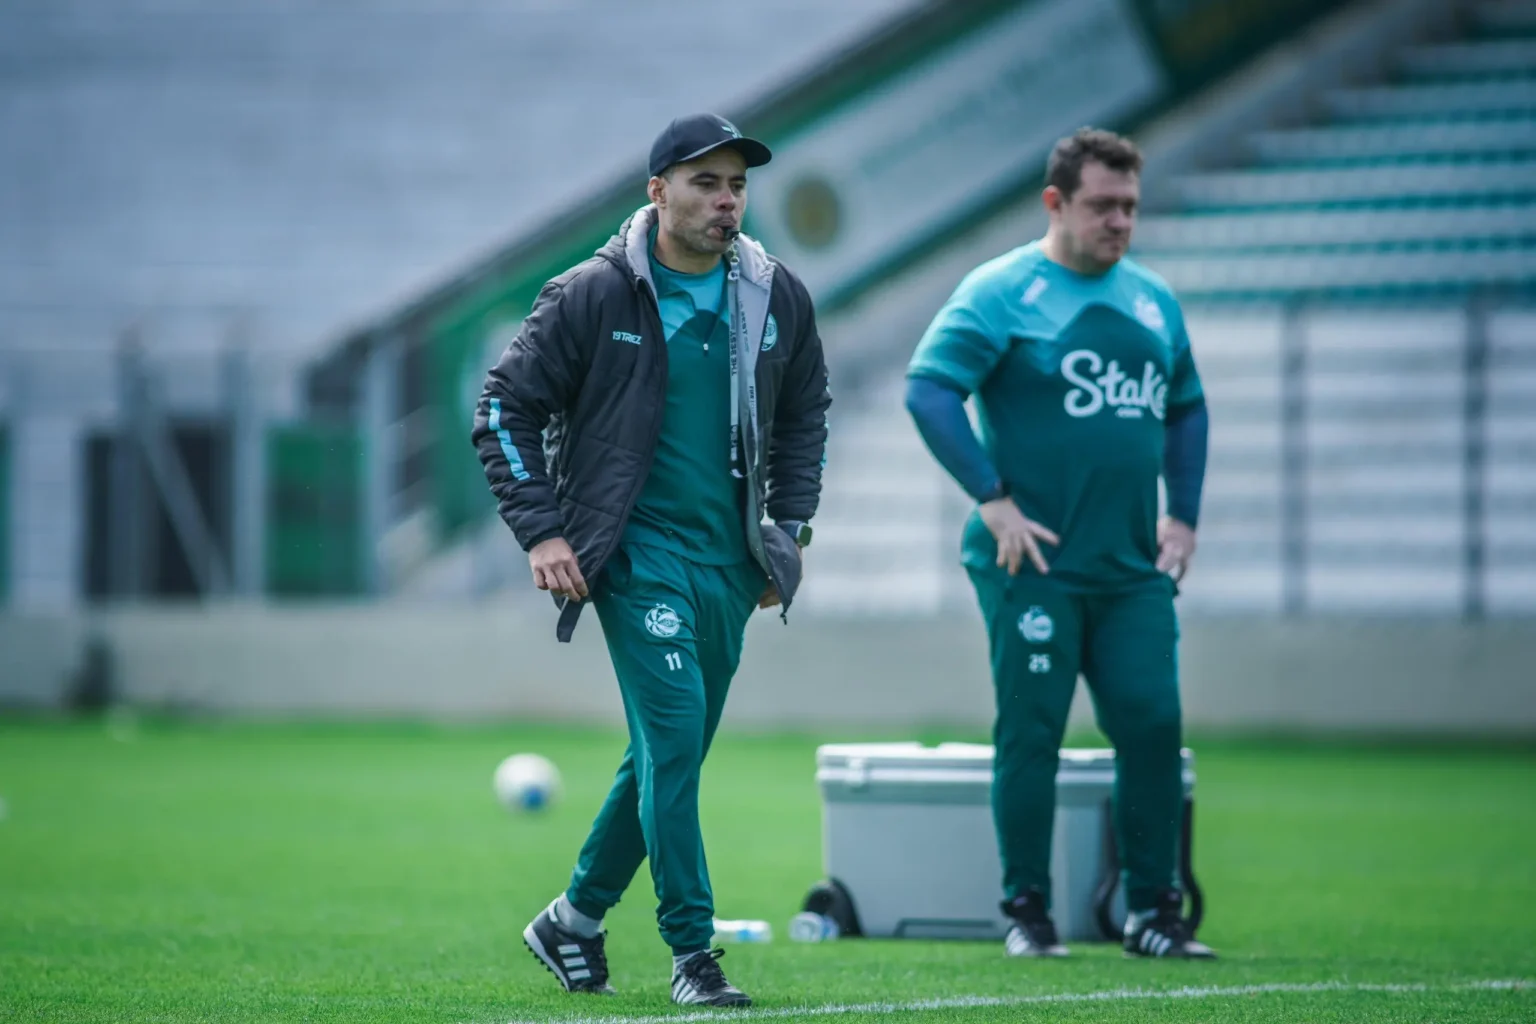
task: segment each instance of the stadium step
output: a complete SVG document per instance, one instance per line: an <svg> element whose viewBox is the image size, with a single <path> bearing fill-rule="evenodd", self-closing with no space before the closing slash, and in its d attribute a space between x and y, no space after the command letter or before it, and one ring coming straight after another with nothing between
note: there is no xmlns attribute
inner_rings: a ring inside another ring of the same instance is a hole
<svg viewBox="0 0 1536 1024"><path fill-rule="evenodd" d="M1536 80L1520 79L1509 82L1480 82L1366 87L1332 90L1321 98L1325 109L1336 117L1355 120L1421 118L1439 115L1475 116L1484 117L1497 114L1530 114L1536 111Z"/></svg>
<svg viewBox="0 0 1536 1024"><path fill-rule="evenodd" d="M1277 296L1302 292L1392 289L1465 288L1483 285L1516 284L1536 279L1536 251L1525 249L1489 250L1466 252L1323 252L1300 255L1250 254L1167 256L1148 262L1184 296L1230 293Z"/></svg>
<svg viewBox="0 0 1536 1024"><path fill-rule="evenodd" d="M1188 209L1252 208L1406 202L1417 200L1440 200L1461 204L1498 199L1512 199L1536 196L1536 158L1507 158L1473 163L1402 162L1390 165L1309 170L1232 171L1187 175L1172 183L1171 190Z"/></svg>
<svg viewBox="0 0 1536 1024"><path fill-rule="evenodd" d="M1536 40L1517 40L1465 42L1415 47L1404 52L1399 61L1399 68L1408 75L1425 78L1446 78L1536 73Z"/></svg>
<svg viewBox="0 0 1536 1024"><path fill-rule="evenodd" d="M1273 164L1311 164L1341 161L1400 160L1417 157L1453 157L1464 160L1485 156L1536 153L1536 116L1526 118L1461 121L1442 120L1423 123L1396 123L1381 125L1350 125L1255 133L1248 144L1259 160Z"/></svg>
<svg viewBox="0 0 1536 1024"><path fill-rule="evenodd" d="M1536 202L1526 204L1410 210L1354 209L1148 217L1139 224L1135 235L1138 255L1218 250L1350 246L1388 246L1405 243L1439 243L1490 244L1522 241L1536 236Z"/></svg>

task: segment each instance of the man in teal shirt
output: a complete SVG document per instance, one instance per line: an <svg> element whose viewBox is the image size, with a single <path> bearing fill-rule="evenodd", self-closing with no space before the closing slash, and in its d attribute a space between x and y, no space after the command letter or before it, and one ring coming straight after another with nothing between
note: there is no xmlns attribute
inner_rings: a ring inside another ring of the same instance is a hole
<svg viewBox="0 0 1536 1024"><path fill-rule="evenodd" d="M654 461L624 535L623 546L649 545L704 565L721 566L743 565L750 560L741 523L742 480L732 475L724 424L730 422L730 356L728 323L724 310L726 275L724 261L717 259L713 268L692 274L669 266L656 254L658 228L650 236L650 266L668 352L666 403Z"/></svg>
<svg viewBox="0 0 1536 1024"><path fill-rule="evenodd" d="M1182 801L1181 727L1177 677L1176 583L1193 553L1208 429L1202 389L1178 303L1163 281L1124 257L1137 212L1141 155L1127 139L1086 128L1053 149L1044 199L1051 221L1045 238L986 263L968 275L922 337L909 368L908 406L932 451L979 505L964 529L962 556L987 624L997 701L993 805L1004 872L1004 911L1014 920L1006 944L1010 955L1064 956L1051 918L1049 866L1058 753L1078 674L1088 681L1100 725L1117 749L1115 824L1130 914L1123 939L1126 952L1136 956L1210 957L1210 949L1192 939L1182 918L1175 866ZM1170 515L1158 522L1158 476L1166 477ZM973 394L980 417L979 444L962 405Z"/></svg>

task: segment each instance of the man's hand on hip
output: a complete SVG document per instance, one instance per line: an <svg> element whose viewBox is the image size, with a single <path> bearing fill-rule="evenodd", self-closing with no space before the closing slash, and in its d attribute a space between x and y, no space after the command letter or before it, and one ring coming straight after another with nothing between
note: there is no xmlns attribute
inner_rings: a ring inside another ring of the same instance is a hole
<svg viewBox="0 0 1536 1024"><path fill-rule="evenodd" d="M536 586L540 589L562 595L578 603L588 595L588 589L573 551L564 538L554 537L541 542L533 547L529 553L530 565Z"/></svg>
<svg viewBox="0 0 1536 1024"><path fill-rule="evenodd" d="M1060 543L1058 536L1043 526L1026 518L1011 497L1003 497L982 504L979 509L982 520L996 540L998 549L997 566L1007 568L1009 575L1016 575L1026 557L1041 575L1049 574L1049 567L1039 547L1040 540L1057 547Z"/></svg>
<svg viewBox="0 0 1536 1024"><path fill-rule="evenodd" d="M1197 545L1195 530L1186 524L1170 517L1163 517L1158 524L1158 537L1159 551L1156 566L1159 572L1167 573L1177 582L1182 580L1195 553Z"/></svg>

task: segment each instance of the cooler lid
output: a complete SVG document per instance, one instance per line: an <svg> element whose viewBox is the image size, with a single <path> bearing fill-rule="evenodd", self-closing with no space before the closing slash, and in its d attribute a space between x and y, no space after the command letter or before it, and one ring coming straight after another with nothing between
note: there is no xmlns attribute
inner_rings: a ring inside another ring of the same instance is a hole
<svg viewBox="0 0 1536 1024"><path fill-rule="evenodd" d="M818 748L816 779L825 799L831 801L920 803L929 804L987 804L992 780L993 747L984 744L946 743L931 748L912 741L904 743L826 745Z"/></svg>
<svg viewBox="0 0 1536 1024"><path fill-rule="evenodd" d="M946 768L991 770L994 752L993 745L947 742L932 746L914 742L828 744L817 747L817 769L843 769L851 767L867 769L939 769ZM1115 763L1114 750L1105 748L1063 748L1060 752L1060 770L1065 771L1112 771ZM1193 768L1194 754L1187 748L1182 751L1185 770Z"/></svg>
<svg viewBox="0 0 1536 1024"><path fill-rule="evenodd" d="M985 744L945 743L929 747L917 742L898 743L829 744L818 747L816 779L824 797L829 800L865 802L870 801L960 804L988 804L993 778L993 747ZM1114 783L1115 763L1113 750L1070 748L1061 751L1057 780L1059 795L1105 792ZM1193 786L1192 755L1184 750L1184 784L1187 791Z"/></svg>
<svg viewBox="0 0 1536 1024"><path fill-rule="evenodd" d="M991 770L994 750L990 744L944 743L930 747L918 742L896 742L892 743L858 743L821 745L817 751L817 767L831 769L857 767L888 769L913 768L925 769L950 768Z"/></svg>

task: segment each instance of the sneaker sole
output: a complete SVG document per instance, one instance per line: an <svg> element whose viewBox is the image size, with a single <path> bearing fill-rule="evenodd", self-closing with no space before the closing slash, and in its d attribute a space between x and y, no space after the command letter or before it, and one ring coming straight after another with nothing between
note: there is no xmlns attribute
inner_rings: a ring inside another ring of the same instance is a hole
<svg viewBox="0 0 1536 1024"><path fill-rule="evenodd" d="M1145 960L1149 961L1158 960L1212 961L1219 958L1214 954L1193 956L1189 955L1179 956L1156 956L1123 950L1122 954L1124 959L1131 960Z"/></svg>
<svg viewBox="0 0 1536 1024"><path fill-rule="evenodd" d="M674 1005L685 1006L698 1006L718 1008L728 1008L737 1009L750 1007L753 1003L750 997L744 996L739 1000L733 1000L717 1002L702 1001L683 1003L674 1000Z"/></svg>

